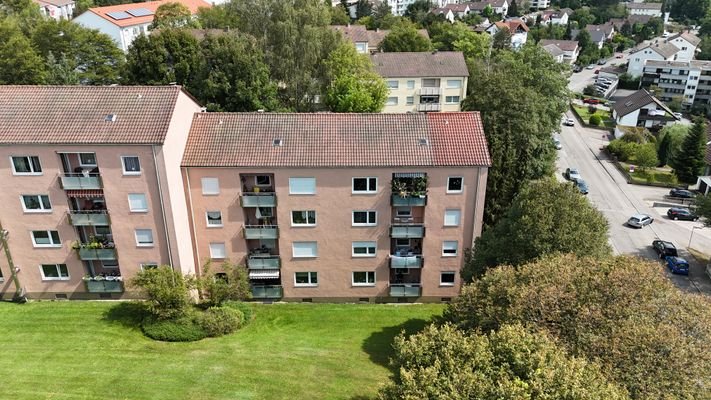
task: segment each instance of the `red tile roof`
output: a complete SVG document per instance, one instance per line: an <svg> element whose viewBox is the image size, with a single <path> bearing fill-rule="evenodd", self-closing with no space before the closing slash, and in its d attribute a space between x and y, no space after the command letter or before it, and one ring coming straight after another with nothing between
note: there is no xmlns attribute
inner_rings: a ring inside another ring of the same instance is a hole
<svg viewBox="0 0 711 400"><path fill-rule="evenodd" d="M190 10L193 15L197 14L198 9L202 7L210 8L211 4L201 0L158 0L139 3L132 3L101 7L90 8L87 12L91 12L113 24L122 27L132 26L141 24L152 23L154 16L153 14L145 16L134 17L129 14L129 18L117 20L108 15L109 13L116 12L139 9L147 9L154 13L160 5L171 2L175 2L183 4Z"/></svg>
<svg viewBox="0 0 711 400"><path fill-rule="evenodd" d="M376 114L296 113L290 114L268 113L199 113L194 116L182 164L188 167L375 167L408 166L487 166L491 164L479 112L452 112L448 113ZM273 145L276 139L281 139L281 146ZM420 145L421 138L428 140L426 145Z"/></svg>
<svg viewBox="0 0 711 400"><path fill-rule="evenodd" d="M332 29L339 32L347 39L354 43L362 43L367 42L369 48L377 48L385 37L390 33L390 30L385 29L367 30L364 25L331 25ZM417 32L422 36L429 39L429 35L426 29L421 29Z"/></svg>
<svg viewBox="0 0 711 400"><path fill-rule="evenodd" d="M462 52L405 52L375 53L370 56L377 73L386 78L393 77L469 77L469 72Z"/></svg>
<svg viewBox="0 0 711 400"><path fill-rule="evenodd" d="M0 144L41 144L81 144L85 143L100 144L159 144L164 141L178 96L182 89L178 86L122 86L108 87L86 86L13 86L0 86ZM106 117L111 114L117 115L114 122L106 121Z"/></svg>

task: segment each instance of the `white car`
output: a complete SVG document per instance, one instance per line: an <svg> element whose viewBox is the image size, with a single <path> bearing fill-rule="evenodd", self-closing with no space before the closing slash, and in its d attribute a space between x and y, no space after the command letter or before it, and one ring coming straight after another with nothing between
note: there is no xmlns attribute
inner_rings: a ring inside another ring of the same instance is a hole
<svg viewBox="0 0 711 400"><path fill-rule="evenodd" d="M652 217L646 214L635 214L628 219L627 224L632 227L638 228L642 228L647 225L650 225L654 220Z"/></svg>
<svg viewBox="0 0 711 400"><path fill-rule="evenodd" d="M582 176L577 168L567 168L564 174L565 178L572 181L582 180Z"/></svg>
<svg viewBox="0 0 711 400"><path fill-rule="evenodd" d="M574 126L575 124L573 119L569 118L565 118L563 121L563 124L566 126Z"/></svg>
<svg viewBox="0 0 711 400"><path fill-rule="evenodd" d="M674 112L673 115L675 117L678 119L682 119L683 117L682 113L678 112Z"/></svg>
<svg viewBox="0 0 711 400"><path fill-rule="evenodd" d="M554 145L556 149L560 150L562 149L562 145L559 139L557 138L553 138Z"/></svg>

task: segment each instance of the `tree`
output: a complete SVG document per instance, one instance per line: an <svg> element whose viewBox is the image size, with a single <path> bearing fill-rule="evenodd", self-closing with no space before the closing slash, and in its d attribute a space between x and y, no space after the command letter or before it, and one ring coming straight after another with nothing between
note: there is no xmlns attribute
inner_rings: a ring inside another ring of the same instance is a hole
<svg viewBox="0 0 711 400"><path fill-rule="evenodd" d="M249 284L249 278L247 270L244 266L237 265L228 260L222 263L221 268L223 272L220 274L213 271L211 260L203 265L202 276L197 281L197 286L209 306L222 306L225 301L243 301L251 298L251 290Z"/></svg>
<svg viewBox="0 0 711 400"><path fill-rule="evenodd" d="M514 199L506 214L491 228L487 230L476 240L472 259L462 268L462 276L465 281L480 277L489 268L504 264L517 266L529 262L547 254L560 253L572 253L584 256L604 257L609 255L611 250L608 244L608 223L604 216L582 196L576 186L568 183L558 183L553 177L527 183Z"/></svg>
<svg viewBox="0 0 711 400"><path fill-rule="evenodd" d="M684 137L688 134L689 127L681 124L671 124L673 125L668 125L661 129L657 140L658 150L658 158L662 164L674 164L674 160L677 154L679 154Z"/></svg>
<svg viewBox="0 0 711 400"><path fill-rule="evenodd" d="M569 21L566 25L566 31L565 29L564 39L567 40L572 40L572 31L571 24Z"/></svg>
<svg viewBox="0 0 711 400"><path fill-rule="evenodd" d="M198 20L193 20L191 11L186 5L176 2L169 2L160 5L156 10L151 28L152 29L178 28L183 27L199 28L200 26Z"/></svg>
<svg viewBox="0 0 711 400"><path fill-rule="evenodd" d="M706 133L707 124L703 118L697 118L682 143L679 153L675 155L673 165L675 174L680 182L689 183L695 183L705 164L704 160L707 140L707 131Z"/></svg>
<svg viewBox="0 0 711 400"><path fill-rule="evenodd" d="M695 208L694 212L700 217L705 227L711 227L711 196L707 195L697 195L694 201Z"/></svg>
<svg viewBox="0 0 711 400"><path fill-rule="evenodd" d="M371 16L372 12L372 3L368 0L359 0L356 4L356 19L359 19L367 16Z"/></svg>
<svg viewBox="0 0 711 400"><path fill-rule="evenodd" d="M60 59L56 59L52 53L50 52L47 57L47 84L54 85L78 85L80 82L80 76L72 66L64 54Z"/></svg>
<svg viewBox="0 0 711 400"><path fill-rule="evenodd" d="M348 25L351 21L348 9L341 4L331 8L331 25Z"/></svg>
<svg viewBox="0 0 711 400"><path fill-rule="evenodd" d="M657 262L622 256L601 259L577 257L573 255L560 255L543 258L533 263L517 267L502 266L488 271L483 278L464 288L458 298L445 310L444 319L462 328L486 332L499 329L509 324L523 324L533 331L544 331L571 354L599 362L608 379L626 388L632 399L684 399L707 398L711 380L711 351L708 345L711 341L711 303L708 298L679 290L664 273ZM681 380L675 378L680 370L693 379Z"/></svg>
<svg viewBox="0 0 711 400"><path fill-rule="evenodd" d="M423 399L592 399L628 399L624 390L608 382L598 366L579 358L571 357L543 334L528 333L522 325L503 326L499 331L486 334L463 332L449 325L440 326L430 325L421 332L409 337L401 335L394 340L395 355L392 361L395 372L394 380L381 391L380 400Z"/></svg>
<svg viewBox="0 0 711 400"><path fill-rule="evenodd" d="M511 35L508 27L503 27L499 29L494 35L492 40L492 44L493 48L498 49L507 49L511 48Z"/></svg>
<svg viewBox="0 0 711 400"><path fill-rule="evenodd" d="M394 26L389 34L384 37L379 47L380 50L386 52L423 52L432 50L432 44L428 38L420 34L414 24L410 22L404 21Z"/></svg>
<svg viewBox="0 0 711 400"><path fill-rule="evenodd" d="M508 15L514 17L519 17L520 15L516 1L517 0L512 0L512 1L509 6L508 11Z"/></svg>
<svg viewBox="0 0 711 400"><path fill-rule="evenodd" d="M167 28L147 36L141 35L134 40L127 54L127 60L123 77L124 82L128 84L142 84L155 85L166 84L174 82L181 85L189 86L194 79L200 68L202 62L199 44L196 38L187 30Z"/></svg>
<svg viewBox="0 0 711 400"><path fill-rule="evenodd" d="M702 20L703 16L705 16L709 10L709 0L676 0L671 4L670 11L670 15L674 20L681 21L685 20L698 21Z"/></svg>
<svg viewBox="0 0 711 400"><path fill-rule="evenodd" d="M0 61L0 84L36 85L45 83L46 77L45 63L32 46L31 42L26 38L15 21L8 18L0 21Z"/></svg>
<svg viewBox="0 0 711 400"><path fill-rule="evenodd" d="M383 78L375 72L372 63L368 57L357 53L351 42L343 42L338 48L331 53L325 62L331 83L328 88L325 101L330 110L334 112L380 112L384 106L389 90Z"/></svg>
<svg viewBox="0 0 711 400"><path fill-rule="evenodd" d="M493 16L494 14L493 7L492 9L491 5L487 5L481 12L481 15L485 18L489 18Z"/></svg>
<svg viewBox="0 0 711 400"><path fill-rule="evenodd" d="M420 24L426 20L428 15L433 7L430 0L415 0L414 2L408 5L406 10L404 14L404 17L408 18L414 23Z"/></svg>
<svg viewBox="0 0 711 400"><path fill-rule="evenodd" d="M640 170L645 171L649 168L657 166L659 162L657 155L657 151L655 143L646 143L640 145L636 147L635 155L636 165L640 167Z"/></svg>
<svg viewBox="0 0 711 400"><path fill-rule="evenodd" d="M435 49L442 51L455 51L456 49L455 43L460 41L460 44L465 42L472 43L476 43L483 42L479 39L482 37L487 37L487 35L481 35L476 33L468 26L460 21L456 21L453 23L446 21L441 22L436 22L431 25L428 31L431 39L432 45Z"/></svg>
<svg viewBox="0 0 711 400"><path fill-rule="evenodd" d="M195 282L193 278L184 276L180 271L173 270L171 266L164 265L156 268L151 268L140 271L134 276L129 283L132 286L137 288L142 291L148 301L148 307L151 313L156 317L160 319L170 319L177 318L184 315L189 311L190 303L190 296L189 291L195 288Z"/></svg>

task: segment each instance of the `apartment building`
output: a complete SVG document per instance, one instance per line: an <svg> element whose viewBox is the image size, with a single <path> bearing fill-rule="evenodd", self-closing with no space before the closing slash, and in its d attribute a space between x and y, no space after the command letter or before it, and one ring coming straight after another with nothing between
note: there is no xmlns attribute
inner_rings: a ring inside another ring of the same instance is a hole
<svg viewBox="0 0 711 400"><path fill-rule="evenodd" d="M297 301L443 301L459 295L462 254L480 234L488 168L490 160L479 113L343 114L204 113L195 115L182 164L182 169L191 216L196 266L211 260L217 263L227 259L248 266L254 299Z"/></svg>
<svg viewBox="0 0 711 400"><path fill-rule="evenodd" d="M693 107L705 107L711 104L711 61L691 60L693 61L647 61L644 67L644 72L641 82L641 86L647 88L652 85L658 86L659 92L653 94L663 101L670 101L676 98L680 98L682 102L682 107L687 110Z"/></svg>
<svg viewBox="0 0 711 400"><path fill-rule="evenodd" d="M352 25L332 25L331 28L336 31L340 32L345 39L351 41L354 45L358 53L365 54L376 52L384 38L390 33L390 30L382 29L369 30L363 25ZM429 39L429 35L426 29L421 29L417 32L425 38Z"/></svg>
<svg viewBox="0 0 711 400"><path fill-rule="evenodd" d="M653 61L673 61L677 59L677 54L679 50L677 47L669 43L661 42L663 43L654 43L630 53L627 71L632 77L638 77L643 74L646 63Z"/></svg>
<svg viewBox="0 0 711 400"><path fill-rule="evenodd" d="M76 5L74 0L33 0L34 3L37 4L42 15L57 20L66 19L68 20L72 19Z"/></svg>
<svg viewBox="0 0 711 400"><path fill-rule="evenodd" d="M681 32L667 39L667 43L671 44L678 48L676 60L683 61L688 61L694 59L697 48L701 42L700 38L688 32Z"/></svg>
<svg viewBox="0 0 711 400"><path fill-rule="evenodd" d="M180 164L193 114L200 111L199 105L178 86L91 87L87 86L0 86L0 175L3 189L0 193L0 221L7 234L9 248L21 286L31 299L75 298L82 299L135 297L135 293L126 290L123 281L145 267L167 263L187 274L194 271L188 214L180 169ZM10 298L15 292L8 263L3 254L0 263L0 298Z"/></svg>
<svg viewBox="0 0 711 400"><path fill-rule="evenodd" d="M412 52L378 53L370 55L375 69L386 81L390 90L383 113L387 113L457 111L461 110L460 104L465 99L469 73L462 52L433 52Z"/></svg>

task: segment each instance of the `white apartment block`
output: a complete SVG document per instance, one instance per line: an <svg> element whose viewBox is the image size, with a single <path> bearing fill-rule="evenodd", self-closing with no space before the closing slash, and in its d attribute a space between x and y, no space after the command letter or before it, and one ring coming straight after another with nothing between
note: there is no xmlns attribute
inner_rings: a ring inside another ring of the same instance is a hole
<svg viewBox="0 0 711 400"><path fill-rule="evenodd" d="M65 19L69 20L72 19L75 7L75 3L74 0L32 0L39 6L41 14L47 17L52 18L56 20Z"/></svg>
<svg viewBox="0 0 711 400"><path fill-rule="evenodd" d="M704 61L695 60L691 61L648 61L645 65L641 83L644 88L653 85L659 86L659 93L654 93L661 101L670 101L676 98L681 98L683 109L689 109L695 106L705 106L711 104L711 61Z"/></svg>
<svg viewBox="0 0 711 400"><path fill-rule="evenodd" d="M629 58L627 73L634 77L638 77L642 75L646 62L653 61L673 61L677 59L678 48L672 44L666 43L656 43L630 53Z"/></svg>

